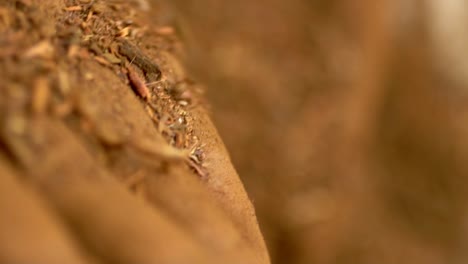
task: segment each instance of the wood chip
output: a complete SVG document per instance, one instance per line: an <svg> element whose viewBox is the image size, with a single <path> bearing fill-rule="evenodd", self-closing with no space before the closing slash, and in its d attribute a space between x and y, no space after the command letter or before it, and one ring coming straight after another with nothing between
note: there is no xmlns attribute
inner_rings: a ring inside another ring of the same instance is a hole
<svg viewBox="0 0 468 264"><path fill-rule="evenodd" d="M169 26L165 26L157 28L155 30L157 34L166 36L167 35L173 35L175 32L174 28Z"/></svg>
<svg viewBox="0 0 468 264"><path fill-rule="evenodd" d="M71 90L71 87L68 74L66 71L62 70L58 70L58 87L60 92L62 96L67 97L69 94Z"/></svg>
<svg viewBox="0 0 468 264"><path fill-rule="evenodd" d="M178 101L178 104L182 106L188 106L189 103L187 101L181 100L182 101Z"/></svg>
<svg viewBox="0 0 468 264"><path fill-rule="evenodd" d="M82 6L80 6L76 5L78 6L74 6L66 7L63 9L66 11L79 11L83 10Z"/></svg>
<svg viewBox="0 0 468 264"><path fill-rule="evenodd" d="M47 59L52 58L52 57L54 53L54 48L51 43L47 40L45 40L40 42L33 46L25 52L24 57L25 58L35 58L37 57Z"/></svg>
<svg viewBox="0 0 468 264"><path fill-rule="evenodd" d="M161 158L169 160L187 161L188 151L184 150L177 149L167 144L159 143L152 140L141 138L136 138L132 141L132 145L138 150L146 154L152 155Z"/></svg>
<svg viewBox="0 0 468 264"><path fill-rule="evenodd" d="M95 56L94 59L99 63L105 66L109 66L112 64L110 63L104 58L99 56Z"/></svg>
<svg viewBox="0 0 468 264"><path fill-rule="evenodd" d="M127 37L130 33L131 28L130 27L126 27L121 30L119 32L117 36L120 37Z"/></svg>
<svg viewBox="0 0 468 264"><path fill-rule="evenodd" d="M32 109L33 113L38 114L42 114L46 112L50 99L50 95L51 95L50 91L49 80L45 77L40 77L36 79L34 83L34 87L32 99Z"/></svg>
<svg viewBox="0 0 468 264"><path fill-rule="evenodd" d="M67 53L68 58L74 58L78 56L79 55L80 47L77 45L73 45L75 44L71 45L70 46Z"/></svg>
<svg viewBox="0 0 468 264"><path fill-rule="evenodd" d="M87 22L91 20L89 19L91 19L93 15L93 11L90 11L90 13L89 11L85 21Z"/></svg>

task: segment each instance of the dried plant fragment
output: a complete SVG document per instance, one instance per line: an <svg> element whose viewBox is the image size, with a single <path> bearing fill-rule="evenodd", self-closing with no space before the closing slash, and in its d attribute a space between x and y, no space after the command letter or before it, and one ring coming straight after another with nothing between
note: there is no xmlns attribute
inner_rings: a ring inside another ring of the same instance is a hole
<svg viewBox="0 0 468 264"><path fill-rule="evenodd" d="M39 77L39 78L35 80L34 84L32 102L32 109L33 113L38 114L42 114L46 112L50 99L50 88L48 79L45 77Z"/></svg>
<svg viewBox="0 0 468 264"><path fill-rule="evenodd" d="M164 26L162 27L156 28L156 30L155 30L157 34L165 36L168 35L173 35L175 32L174 28L169 26Z"/></svg>
<svg viewBox="0 0 468 264"><path fill-rule="evenodd" d="M58 87L61 94L61 95L65 97L70 93L71 89L70 83L69 81L69 77L67 72L59 69L58 72Z"/></svg>
<svg viewBox="0 0 468 264"><path fill-rule="evenodd" d="M95 56L94 59L99 63L104 66L111 66L111 63L104 58L99 56Z"/></svg>
<svg viewBox="0 0 468 264"><path fill-rule="evenodd" d="M171 160L179 160L177 161L187 160L188 152L184 150L180 150L166 144L157 144L151 140L141 138L137 138L133 140L132 145L138 150L146 154L156 156L164 159Z"/></svg>
<svg viewBox="0 0 468 264"><path fill-rule="evenodd" d="M24 57L25 58L41 58L48 59L52 58L52 57L54 53L54 48L51 43L47 40L45 40L40 42L33 46L25 52Z"/></svg>
<svg viewBox="0 0 468 264"><path fill-rule="evenodd" d="M63 9L66 11L79 11L83 10L82 6L80 6L76 5L78 6L74 6L66 7Z"/></svg>

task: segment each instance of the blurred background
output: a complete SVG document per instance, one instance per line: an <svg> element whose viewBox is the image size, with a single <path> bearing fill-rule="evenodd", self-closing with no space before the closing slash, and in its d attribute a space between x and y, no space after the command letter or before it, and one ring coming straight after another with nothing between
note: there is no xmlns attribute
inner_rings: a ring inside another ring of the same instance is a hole
<svg viewBox="0 0 468 264"><path fill-rule="evenodd" d="M156 18L160 24L175 25L183 40L185 61L194 79L205 87L213 118L231 154L232 159L253 202L273 263L467 263L467 169L468 51L468 4L463 0L290 0L187 1L181 0L152 0L152 6L167 15Z"/></svg>

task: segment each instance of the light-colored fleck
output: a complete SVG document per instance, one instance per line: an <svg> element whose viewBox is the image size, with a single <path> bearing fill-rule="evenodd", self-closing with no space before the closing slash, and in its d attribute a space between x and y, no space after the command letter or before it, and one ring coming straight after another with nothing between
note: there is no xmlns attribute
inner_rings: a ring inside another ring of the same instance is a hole
<svg viewBox="0 0 468 264"><path fill-rule="evenodd" d="M54 48L51 43L47 40L44 40L36 44L27 50L24 55L24 58L34 58L38 57L41 58L48 59L52 58L54 53Z"/></svg>

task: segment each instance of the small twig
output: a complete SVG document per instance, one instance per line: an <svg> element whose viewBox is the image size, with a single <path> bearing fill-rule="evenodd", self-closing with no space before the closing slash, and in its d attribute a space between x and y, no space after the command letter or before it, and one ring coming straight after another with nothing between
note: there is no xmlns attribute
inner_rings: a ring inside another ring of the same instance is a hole
<svg viewBox="0 0 468 264"><path fill-rule="evenodd" d="M200 178L205 179L208 177L208 174L201 165L198 164L191 159L187 159L187 163L189 167L193 169L200 177Z"/></svg>
<svg viewBox="0 0 468 264"><path fill-rule="evenodd" d="M132 60L135 65L136 65L143 71L150 82L155 82L160 78L161 74L159 67L146 56L136 47L125 40L123 40L119 48L119 52L129 60Z"/></svg>

